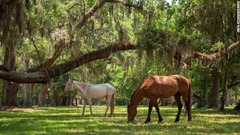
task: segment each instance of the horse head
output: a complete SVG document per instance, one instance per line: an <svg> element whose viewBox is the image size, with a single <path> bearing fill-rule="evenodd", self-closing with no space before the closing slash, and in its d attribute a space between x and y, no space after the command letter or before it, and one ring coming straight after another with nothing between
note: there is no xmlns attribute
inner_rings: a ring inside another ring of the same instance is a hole
<svg viewBox="0 0 240 135"><path fill-rule="evenodd" d="M127 107L128 117L127 119L129 120L127 121L135 124L137 122L134 121L135 115L136 117L137 111L136 106L134 106L129 102Z"/></svg>
<svg viewBox="0 0 240 135"><path fill-rule="evenodd" d="M73 85L73 81L75 81L73 79L69 79L64 89L64 96L68 90L72 89Z"/></svg>

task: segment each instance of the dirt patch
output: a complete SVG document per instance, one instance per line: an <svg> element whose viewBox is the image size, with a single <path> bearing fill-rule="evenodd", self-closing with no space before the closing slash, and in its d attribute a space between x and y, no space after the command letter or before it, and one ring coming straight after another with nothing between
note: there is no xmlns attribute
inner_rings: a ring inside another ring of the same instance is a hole
<svg viewBox="0 0 240 135"><path fill-rule="evenodd" d="M240 114L240 110L223 110L218 112L221 112L219 113L226 114Z"/></svg>
<svg viewBox="0 0 240 135"><path fill-rule="evenodd" d="M29 108L21 106L1 106L0 109L0 111L7 111L11 110L9 111L13 110L11 111L17 110L21 110L32 109L34 108Z"/></svg>

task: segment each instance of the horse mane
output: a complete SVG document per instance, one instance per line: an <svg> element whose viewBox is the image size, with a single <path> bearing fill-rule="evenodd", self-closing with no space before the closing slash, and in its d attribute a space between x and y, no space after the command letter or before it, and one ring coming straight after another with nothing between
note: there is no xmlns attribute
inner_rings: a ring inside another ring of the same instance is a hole
<svg viewBox="0 0 240 135"><path fill-rule="evenodd" d="M82 85L83 83L84 86L88 86L92 85L92 83L88 83L87 81L87 83L74 80L78 85Z"/></svg>
<svg viewBox="0 0 240 135"><path fill-rule="evenodd" d="M139 89L141 86L142 88L142 86L144 82L134 91L134 92L131 97L130 104L134 96Z"/></svg>

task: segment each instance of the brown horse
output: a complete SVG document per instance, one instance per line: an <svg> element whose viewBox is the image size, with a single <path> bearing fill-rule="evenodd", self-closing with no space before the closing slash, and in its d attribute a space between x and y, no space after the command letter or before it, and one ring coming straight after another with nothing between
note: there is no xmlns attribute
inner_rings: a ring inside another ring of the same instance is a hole
<svg viewBox="0 0 240 135"><path fill-rule="evenodd" d="M191 116L191 90L190 81L186 78L182 76L178 75L172 75L168 76L152 76L147 78L133 94L130 102L128 105L128 122L134 122L134 119L137 113L137 107L140 101L145 97L149 99L149 103L148 114L147 118L145 122L146 123L150 122L150 116L152 109L153 105L154 105L158 114L158 118L159 118L158 122L162 122L162 118L159 109L157 101L158 98L168 98L172 96L174 96L175 99L178 107L178 112L176 117L175 122L178 122L181 113L182 107L183 106L180 99L182 95L182 97L188 114L188 121L191 121L192 117Z"/></svg>

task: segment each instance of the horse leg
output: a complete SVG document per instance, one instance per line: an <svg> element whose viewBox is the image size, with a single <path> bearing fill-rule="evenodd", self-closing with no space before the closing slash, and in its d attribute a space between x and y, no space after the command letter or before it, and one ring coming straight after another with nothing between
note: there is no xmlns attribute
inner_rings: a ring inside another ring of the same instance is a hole
<svg viewBox="0 0 240 135"><path fill-rule="evenodd" d="M90 115L92 115L92 104L91 99L87 99L89 106L90 111Z"/></svg>
<svg viewBox="0 0 240 135"><path fill-rule="evenodd" d="M106 116L108 110L110 105L110 99L107 95L106 98L106 104L107 106L104 116Z"/></svg>
<svg viewBox="0 0 240 135"><path fill-rule="evenodd" d="M184 104L185 102L185 106L188 116L188 121L191 121L192 117L191 116L191 101L188 101L188 98L183 98ZM185 114L186 114L186 113L185 112Z"/></svg>
<svg viewBox="0 0 240 135"><path fill-rule="evenodd" d="M84 113L86 105L86 100L84 99L82 99L83 108L82 112L82 116L84 116Z"/></svg>
<svg viewBox="0 0 240 135"><path fill-rule="evenodd" d="M112 116L114 112L114 108L115 104L114 101L115 103L115 94L114 92L112 96L111 94L110 101L110 103L109 103L111 110L110 109L111 113L110 111L110 116Z"/></svg>
<svg viewBox="0 0 240 135"><path fill-rule="evenodd" d="M158 114L158 119L159 117L158 123L162 122L163 119L162 119L159 108L157 101L154 105Z"/></svg>
<svg viewBox="0 0 240 135"><path fill-rule="evenodd" d="M151 115L152 108L154 103L152 100L150 100L149 105L148 111L148 115L146 120L145 123L147 123L151 121L150 115Z"/></svg>
<svg viewBox="0 0 240 135"><path fill-rule="evenodd" d="M175 99L178 107L178 111L175 121L176 122L180 121L179 120L182 108L183 105L182 104L180 99L181 95L178 91L174 96Z"/></svg>

